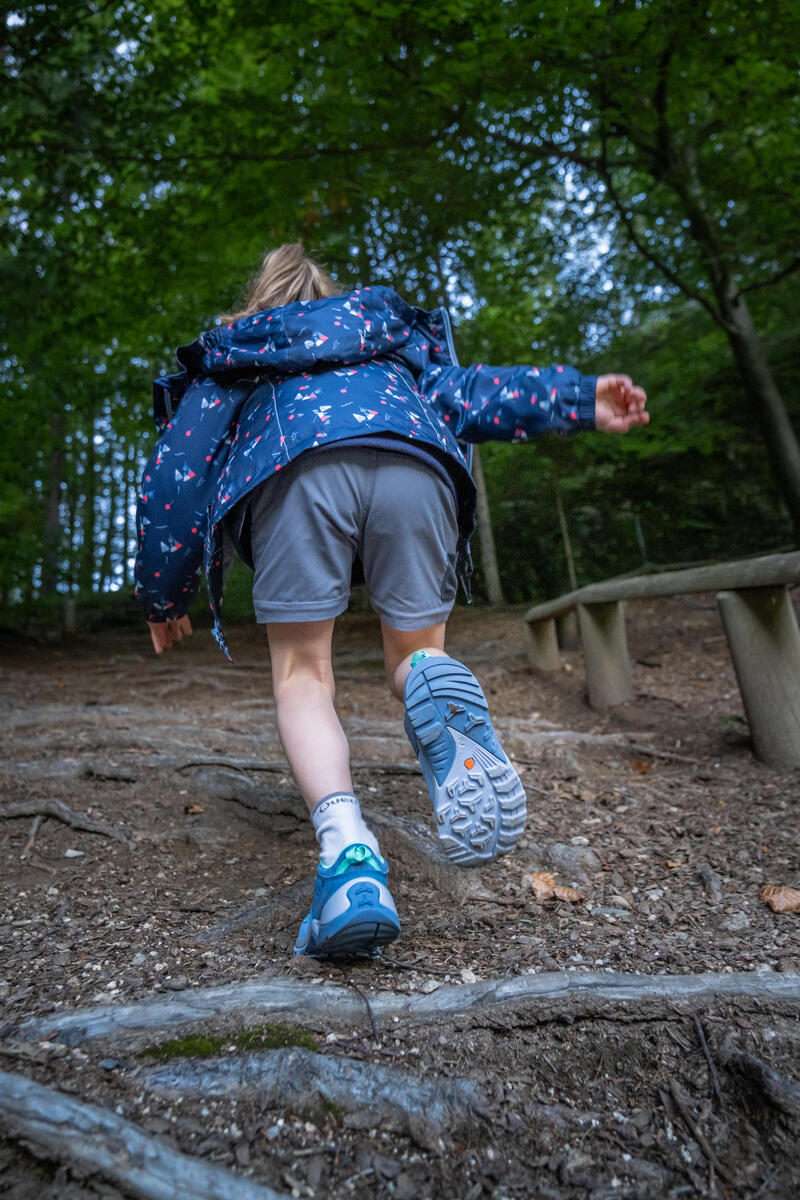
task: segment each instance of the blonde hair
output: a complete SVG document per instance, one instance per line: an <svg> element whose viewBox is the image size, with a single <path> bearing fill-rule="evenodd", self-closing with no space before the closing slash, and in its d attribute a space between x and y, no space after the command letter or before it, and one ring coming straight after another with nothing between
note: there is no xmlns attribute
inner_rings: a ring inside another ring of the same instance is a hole
<svg viewBox="0 0 800 1200"><path fill-rule="evenodd" d="M219 319L228 323L254 314L265 309L297 302L309 302L339 294L342 290L323 267L313 259L305 255L302 242L284 244L266 254L246 293L243 308L232 314L222 314Z"/></svg>

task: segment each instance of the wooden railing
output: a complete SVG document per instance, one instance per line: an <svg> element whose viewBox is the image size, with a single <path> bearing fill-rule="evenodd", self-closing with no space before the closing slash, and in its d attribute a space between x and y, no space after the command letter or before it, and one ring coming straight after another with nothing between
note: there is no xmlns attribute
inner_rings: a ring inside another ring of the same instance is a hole
<svg viewBox="0 0 800 1200"><path fill-rule="evenodd" d="M603 708L633 699L632 674L625 627L624 600L714 591L750 726L755 754L765 762L782 767L800 767L800 633L787 588L800 582L800 551L651 574L616 578L587 586L529 609L525 616L529 662L536 669L550 671L561 667L556 621L576 610L585 655L588 698L592 708Z"/></svg>

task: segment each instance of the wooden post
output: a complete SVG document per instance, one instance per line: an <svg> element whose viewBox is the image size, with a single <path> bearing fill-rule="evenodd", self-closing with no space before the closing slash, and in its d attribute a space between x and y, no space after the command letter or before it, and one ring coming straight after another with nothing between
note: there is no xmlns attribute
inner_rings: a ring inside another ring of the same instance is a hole
<svg viewBox="0 0 800 1200"><path fill-rule="evenodd" d="M560 658L555 618L547 618L542 620L525 623L527 656L529 663L532 668L544 671L554 671L560 669Z"/></svg>
<svg viewBox="0 0 800 1200"><path fill-rule="evenodd" d="M755 754L760 760L777 767L800 767L800 632L786 586L777 588L764 587L718 592L717 600L750 727Z"/></svg>
<svg viewBox="0 0 800 1200"><path fill-rule="evenodd" d="M577 611L573 609L556 618L559 647L563 650L574 649L579 645L580 639Z"/></svg>
<svg viewBox="0 0 800 1200"><path fill-rule="evenodd" d="M633 698L632 675L627 643L623 602L578 605L579 623L585 656L588 698L591 707L598 709L627 702Z"/></svg>

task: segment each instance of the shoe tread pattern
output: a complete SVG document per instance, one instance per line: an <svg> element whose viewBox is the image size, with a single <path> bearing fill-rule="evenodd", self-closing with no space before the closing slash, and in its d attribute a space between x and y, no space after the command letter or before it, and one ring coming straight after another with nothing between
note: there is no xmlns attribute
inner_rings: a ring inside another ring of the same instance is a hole
<svg viewBox="0 0 800 1200"><path fill-rule="evenodd" d="M461 865L483 862L512 849L523 832L526 816L526 799L519 777L507 759L493 731L484 694L472 672L462 664L446 658L429 661L415 674L406 693L407 723L413 733L434 806L440 840L447 857ZM472 769L467 769L463 760L473 759Z"/></svg>

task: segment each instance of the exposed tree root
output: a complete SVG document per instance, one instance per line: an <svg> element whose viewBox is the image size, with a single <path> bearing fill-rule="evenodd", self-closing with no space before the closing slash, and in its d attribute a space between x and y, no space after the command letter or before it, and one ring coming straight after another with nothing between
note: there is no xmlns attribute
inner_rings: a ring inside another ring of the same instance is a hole
<svg viewBox="0 0 800 1200"><path fill-rule="evenodd" d="M721 1064L736 1074L787 1116L800 1119L800 1085L786 1079L782 1075L760 1059L751 1054L737 1050L733 1045L732 1038L728 1037L723 1042L719 1052L719 1056Z"/></svg>
<svg viewBox="0 0 800 1200"><path fill-rule="evenodd" d="M740 998L786 1004L800 1009L800 975L781 974L767 976L745 973L662 976L611 973L547 972L459 985L444 985L427 994L384 992L369 994L376 1020L395 1017L420 1023L523 1004L538 1019L577 1019L581 1016L618 1013L631 1005L660 1002L669 1007L685 1002L694 1006L714 1000ZM269 979L211 988L191 989L121 1005L107 1004L24 1021L15 1032L24 1040L50 1039L73 1045L102 1036L117 1037L138 1031L196 1022L240 1011L264 1014L288 1013L331 1026L360 1023L364 1016L364 1003L346 987L287 979Z"/></svg>
<svg viewBox="0 0 800 1200"><path fill-rule="evenodd" d="M273 932L277 931L273 919L277 913L288 914L293 925L302 917L295 915L307 909L314 886L314 874L310 873L273 895L264 903L247 907L208 929L200 931L192 940L199 945L213 943L252 925L270 923Z"/></svg>
<svg viewBox="0 0 800 1200"><path fill-rule="evenodd" d="M0 808L0 819L8 819L22 817L54 817L76 830L98 834L127 844L129 839L126 835L107 824L75 812L54 797L19 802Z"/></svg>
<svg viewBox="0 0 800 1200"><path fill-rule="evenodd" d="M466 1131L486 1109L486 1099L472 1081L456 1078L421 1079L401 1069L294 1047L242 1055L198 1060L178 1060L166 1066L143 1070L138 1077L145 1087L163 1094L230 1096L245 1092L258 1093L262 1107L278 1107L319 1120L332 1105L346 1113L345 1124L373 1129L377 1124L411 1136L423 1148L439 1152L453 1135Z"/></svg>
<svg viewBox="0 0 800 1200"><path fill-rule="evenodd" d="M135 1125L107 1109L83 1102L21 1076L0 1072L0 1125L13 1136L32 1143L44 1157L71 1162L100 1173L137 1197L154 1200L178 1197L182 1200L288 1200L287 1196L219 1167L178 1152L156 1137L143 1132Z"/></svg>
<svg viewBox="0 0 800 1200"><path fill-rule="evenodd" d="M363 812L370 825L378 833L385 853L409 866L417 879L441 892L449 898L461 902L474 884L469 873L453 865L444 855L434 834L422 823L364 806ZM227 917L216 925L197 934L193 941L199 944L216 942L244 928L271 923L273 933L276 914L281 914L281 928L298 923L307 909L314 886L314 876L312 872L256 905L250 905ZM213 794L235 801L264 814L292 816L299 821L307 820L306 809L300 800L293 806L289 798L254 787L247 780L230 778L218 786L214 781Z"/></svg>
<svg viewBox="0 0 800 1200"><path fill-rule="evenodd" d="M268 772L289 774L289 768L286 761L251 760L209 757L200 757L185 761L168 764L177 772L203 766L215 766L237 771ZM351 771L367 771L375 773L411 775L420 773L418 767L409 763L363 762L355 761L350 763Z"/></svg>

